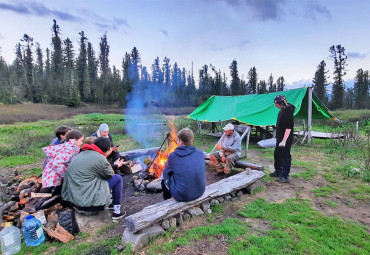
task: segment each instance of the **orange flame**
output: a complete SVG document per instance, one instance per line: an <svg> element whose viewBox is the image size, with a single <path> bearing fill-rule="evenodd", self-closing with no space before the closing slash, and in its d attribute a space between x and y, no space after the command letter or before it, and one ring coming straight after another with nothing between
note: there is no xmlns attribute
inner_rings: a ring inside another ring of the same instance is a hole
<svg viewBox="0 0 370 255"><path fill-rule="evenodd" d="M163 152L163 150L159 151L157 156L151 166L148 173L153 174L158 178L160 177L163 171L169 155L171 153L178 147L177 140L177 131L173 121L173 119L168 119L167 117L167 120L171 130L170 135L167 137L168 143L166 148Z"/></svg>

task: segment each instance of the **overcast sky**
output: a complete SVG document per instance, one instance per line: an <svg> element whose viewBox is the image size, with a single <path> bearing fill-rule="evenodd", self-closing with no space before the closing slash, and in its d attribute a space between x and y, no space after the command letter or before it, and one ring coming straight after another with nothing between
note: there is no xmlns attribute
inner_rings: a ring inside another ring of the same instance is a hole
<svg viewBox="0 0 370 255"><path fill-rule="evenodd" d="M211 64L229 76L230 72L229 67L233 59L238 60L239 74L245 78L250 68L255 66L260 80L267 80L271 72L275 80L282 75L290 88L305 84L310 85L318 64L325 59L331 78L333 75L333 62L329 57L329 46L340 44L345 48L349 58L345 80L353 80L358 69L370 70L370 0L323 0L319 1L303 0L129 0L122 1L106 0L102 1L92 0L61 0L38 1L0 0L0 53L9 64L14 60L14 48L25 33L34 38L34 42L39 42L42 49L51 48L51 27L55 18L60 26L63 40L68 37L72 40L76 54L78 50L79 31L84 31L98 56L99 39L106 31L110 48L110 64L121 69L121 62L125 52L130 52L135 45L141 56L142 62L148 69L157 56L162 60L166 55L172 64L176 63L190 71L193 63L195 73L205 64Z"/></svg>

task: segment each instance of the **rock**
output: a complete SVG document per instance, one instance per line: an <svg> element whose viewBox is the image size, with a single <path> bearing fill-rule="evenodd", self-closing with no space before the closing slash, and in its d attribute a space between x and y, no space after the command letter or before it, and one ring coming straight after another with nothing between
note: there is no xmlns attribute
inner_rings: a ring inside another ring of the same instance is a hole
<svg viewBox="0 0 370 255"><path fill-rule="evenodd" d="M145 190L145 185L143 185L143 179L136 179L138 180L134 180L134 183L137 190L141 191Z"/></svg>
<svg viewBox="0 0 370 255"><path fill-rule="evenodd" d="M233 197L232 196L231 201L236 201L240 198L236 197Z"/></svg>
<svg viewBox="0 0 370 255"><path fill-rule="evenodd" d="M161 225L164 230L170 229L168 228L170 227L169 220L168 219L165 219L163 220Z"/></svg>
<svg viewBox="0 0 370 255"><path fill-rule="evenodd" d="M146 189L153 192L160 192L162 191L161 180L161 179L157 178L159 179L156 179L150 182L146 185Z"/></svg>
<svg viewBox="0 0 370 255"><path fill-rule="evenodd" d="M113 222L112 221L111 214L107 211L109 210L102 211L97 214L88 216L89 215L85 215L81 214L76 210L77 213L75 214L77 222L81 232L84 233L95 233L104 226Z"/></svg>
<svg viewBox="0 0 370 255"><path fill-rule="evenodd" d="M177 226L181 226L183 223L183 213L179 213L179 214L175 216L177 222Z"/></svg>
<svg viewBox="0 0 370 255"><path fill-rule="evenodd" d="M230 201L232 197L228 194L229 195L225 195L225 199Z"/></svg>
<svg viewBox="0 0 370 255"><path fill-rule="evenodd" d="M182 216L183 220L183 221L187 221L191 219L191 214L187 212L184 212Z"/></svg>
<svg viewBox="0 0 370 255"><path fill-rule="evenodd" d="M122 236L122 244L127 247L127 244L131 244L132 250L132 252L136 252L142 248L148 243L150 239L159 235L165 232L164 229L157 224L154 224L148 228L140 231L135 234L131 232L126 228Z"/></svg>
<svg viewBox="0 0 370 255"><path fill-rule="evenodd" d="M207 212L207 213L211 214L212 213L212 209L208 209Z"/></svg>
<svg viewBox="0 0 370 255"><path fill-rule="evenodd" d="M135 175L131 178L131 181L134 182L134 181L139 179L139 177Z"/></svg>
<svg viewBox="0 0 370 255"><path fill-rule="evenodd" d="M177 223L177 221L175 217L171 217L170 219L169 217L169 223L170 227L176 227Z"/></svg>
<svg viewBox="0 0 370 255"><path fill-rule="evenodd" d="M187 211L193 216L198 216L204 214L204 212L198 207L194 207L192 208L191 208Z"/></svg>
<svg viewBox="0 0 370 255"><path fill-rule="evenodd" d="M238 198L241 198L243 194L244 193L240 190L239 190L236 195L237 195Z"/></svg>
<svg viewBox="0 0 370 255"><path fill-rule="evenodd" d="M256 188L263 187L265 187L265 185L264 181L260 179L261 180L258 180L253 183L246 188L246 192L249 194L252 194Z"/></svg>
<svg viewBox="0 0 370 255"><path fill-rule="evenodd" d="M206 201L208 202L205 202L201 204L201 208L204 212L208 210L209 208L210 210L210 202Z"/></svg>
<svg viewBox="0 0 370 255"><path fill-rule="evenodd" d="M219 204L219 201L216 199L212 199L210 202L211 206L213 206Z"/></svg>
<svg viewBox="0 0 370 255"><path fill-rule="evenodd" d="M217 199L220 203L224 202L225 199L222 197L218 197Z"/></svg>

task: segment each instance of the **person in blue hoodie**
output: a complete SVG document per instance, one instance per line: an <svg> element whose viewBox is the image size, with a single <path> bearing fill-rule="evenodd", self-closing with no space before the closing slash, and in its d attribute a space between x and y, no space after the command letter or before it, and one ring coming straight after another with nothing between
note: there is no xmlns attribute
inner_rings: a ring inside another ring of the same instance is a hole
<svg viewBox="0 0 370 255"><path fill-rule="evenodd" d="M176 201L183 202L194 200L202 196L205 190L206 185L205 166L205 160L203 152L192 145L194 138L193 132L188 128L183 128L178 133L178 138L177 142L179 146L169 155L163 174L162 184L163 198L166 199L173 197Z"/></svg>

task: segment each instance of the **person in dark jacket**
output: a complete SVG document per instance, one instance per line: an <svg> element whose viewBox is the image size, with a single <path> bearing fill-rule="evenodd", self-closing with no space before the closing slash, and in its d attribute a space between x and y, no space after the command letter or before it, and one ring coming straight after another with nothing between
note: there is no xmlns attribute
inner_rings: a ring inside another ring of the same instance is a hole
<svg viewBox="0 0 370 255"><path fill-rule="evenodd" d="M277 95L274 100L275 106L280 109L277 119L276 128L276 144L274 154L274 165L275 171L269 175L272 177L279 177L278 181L282 183L290 183L289 176L291 165L291 156L290 151L293 140L294 126L294 117L295 107L291 104L287 103L287 99L282 95Z"/></svg>
<svg viewBox="0 0 370 255"><path fill-rule="evenodd" d="M70 132L68 131L73 130L68 126L64 125L60 125L55 132L56 137L53 139L50 145L52 146L54 145L58 145L64 142L66 137L67 132Z"/></svg>
<svg viewBox="0 0 370 255"><path fill-rule="evenodd" d="M164 200L172 197L177 201L184 202L194 200L202 196L205 190L206 185L204 153L200 150L196 149L192 144L194 139L194 133L188 128L184 128L178 132L178 139L177 141L179 146L169 156L163 174L162 187Z"/></svg>
<svg viewBox="0 0 370 255"><path fill-rule="evenodd" d="M110 133L109 132L109 126L105 123L104 123L100 125L98 131L92 134L91 133L91 137L101 137L108 138L110 142L112 153L107 157L108 163L109 161L115 173L119 173L118 168L118 164L122 164L120 163L124 161L122 160L120 160L120 155L118 149L118 147L114 145L112 137Z"/></svg>
<svg viewBox="0 0 370 255"><path fill-rule="evenodd" d="M121 176L114 173L106 158L111 152L110 141L106 138L100 137L95 140L93 144L84 144L82 148L82 152L75 157L69 165L65 173L64 181L62 189L62 199L78 210L85 211L97 211L104 210L105 206L109 206L111 195L113 199L112 204L110 209L113 209L112 219L116 220L124 217L125 213L120 211L123 187L123 181Z"/></svg>

